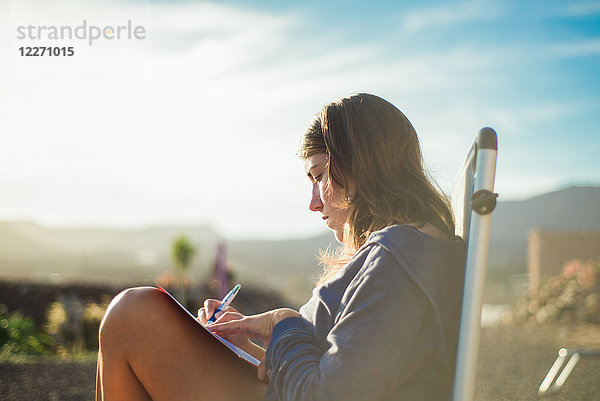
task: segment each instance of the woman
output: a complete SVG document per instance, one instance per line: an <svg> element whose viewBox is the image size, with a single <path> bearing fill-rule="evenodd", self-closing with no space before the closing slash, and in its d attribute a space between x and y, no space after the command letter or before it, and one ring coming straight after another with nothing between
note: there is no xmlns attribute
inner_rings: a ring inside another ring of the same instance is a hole
<svg viewBox="0 0 600 401"><path fill-rule="evenodd" d="M222 347L214 347L201 328L179 313L159 291L149 288L131 289L117 296L110 305L101 327L98 366L97 399L222 400L442 400L448 399L453 377L464 266L464 242L455 236L451 212L445 199L428 180L424 171L419 142L413 127L403 114L390 103L374 95L358 94L325 105L304 136L300 152L312 185L311 211L319 212L342 246L338 254L324 256L325 271L310 300L298 311L285 308L245 317L231 308L208 327L238 345L262 361L257 373ZM199 312L199 319L205 323L218 304L217 300L208 300ZM249 339L262 339L268 349L257 347Z"/></svg>

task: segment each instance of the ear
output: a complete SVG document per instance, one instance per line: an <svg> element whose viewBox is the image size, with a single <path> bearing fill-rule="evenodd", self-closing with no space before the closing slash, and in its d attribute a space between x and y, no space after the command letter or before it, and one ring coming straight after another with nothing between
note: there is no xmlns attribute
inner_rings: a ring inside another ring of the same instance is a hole
<svg viewBox="0 0 600 401"><path fill-rule="evenodd" d="M346 182L346 187L344 193L344 197L347 202L348 202L354 197L356 190L356 185L353 179L347 179Z"/></svg>

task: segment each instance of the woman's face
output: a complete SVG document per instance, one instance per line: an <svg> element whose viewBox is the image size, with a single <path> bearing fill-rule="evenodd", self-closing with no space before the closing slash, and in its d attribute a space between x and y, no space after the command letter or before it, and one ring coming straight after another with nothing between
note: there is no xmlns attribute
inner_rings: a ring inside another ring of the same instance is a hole
<svg viewBox="0 0 600 401"><path fill-rule="evenodd" d="M312 184L312 194L309 207L311 211L320 212L325 223L334 233L336 238L340 243L343 242L344 231L344 227L347 223L348 213L348 209L343 207L344 201L344 189L335 185L333 185L330 191L326 191L329 180L327 168L328 159L328 155L324 153L319 153L307 158L305 164L305 168L308 176Z"/></svg>

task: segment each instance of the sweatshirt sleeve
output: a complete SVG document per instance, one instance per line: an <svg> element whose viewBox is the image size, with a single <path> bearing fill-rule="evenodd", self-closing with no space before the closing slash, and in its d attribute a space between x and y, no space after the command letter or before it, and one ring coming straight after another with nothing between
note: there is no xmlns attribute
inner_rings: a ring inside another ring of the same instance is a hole
<svg viewBox="0 0 600 401"><path fill-rule="evenodd" d="M287 318L275 327L272 340L267 350L266 359L267 368L271 371L271 382L267 391L266 400L294 401L325 400L377 400L400 386L416 369L422 361L433 353L433 344L429 330L424 330L431 322L431 307L422 291L409 277L391 254L379 246L375 246L369 253L363 265L345 291L333 326L327 335L327 349L320 348L313 335L314 329L309 322L302 318Z"/></svg>

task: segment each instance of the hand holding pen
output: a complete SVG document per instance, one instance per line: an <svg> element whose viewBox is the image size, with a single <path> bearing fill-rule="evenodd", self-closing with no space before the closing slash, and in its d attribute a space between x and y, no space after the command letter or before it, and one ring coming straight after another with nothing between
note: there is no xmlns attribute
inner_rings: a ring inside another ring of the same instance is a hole
<svg viewBox="0 0 600 401"><path fill-rule="evenodd" d="M242 286L238 283L223 299L218 306L206 321L205 326L215 322L218 317L217 314L226 310L234 299ZM207 315L211 309L212 304L218 301L212 300L206 300L204 308L199 309L198 314L198 318L202 321Z"/></svg>

